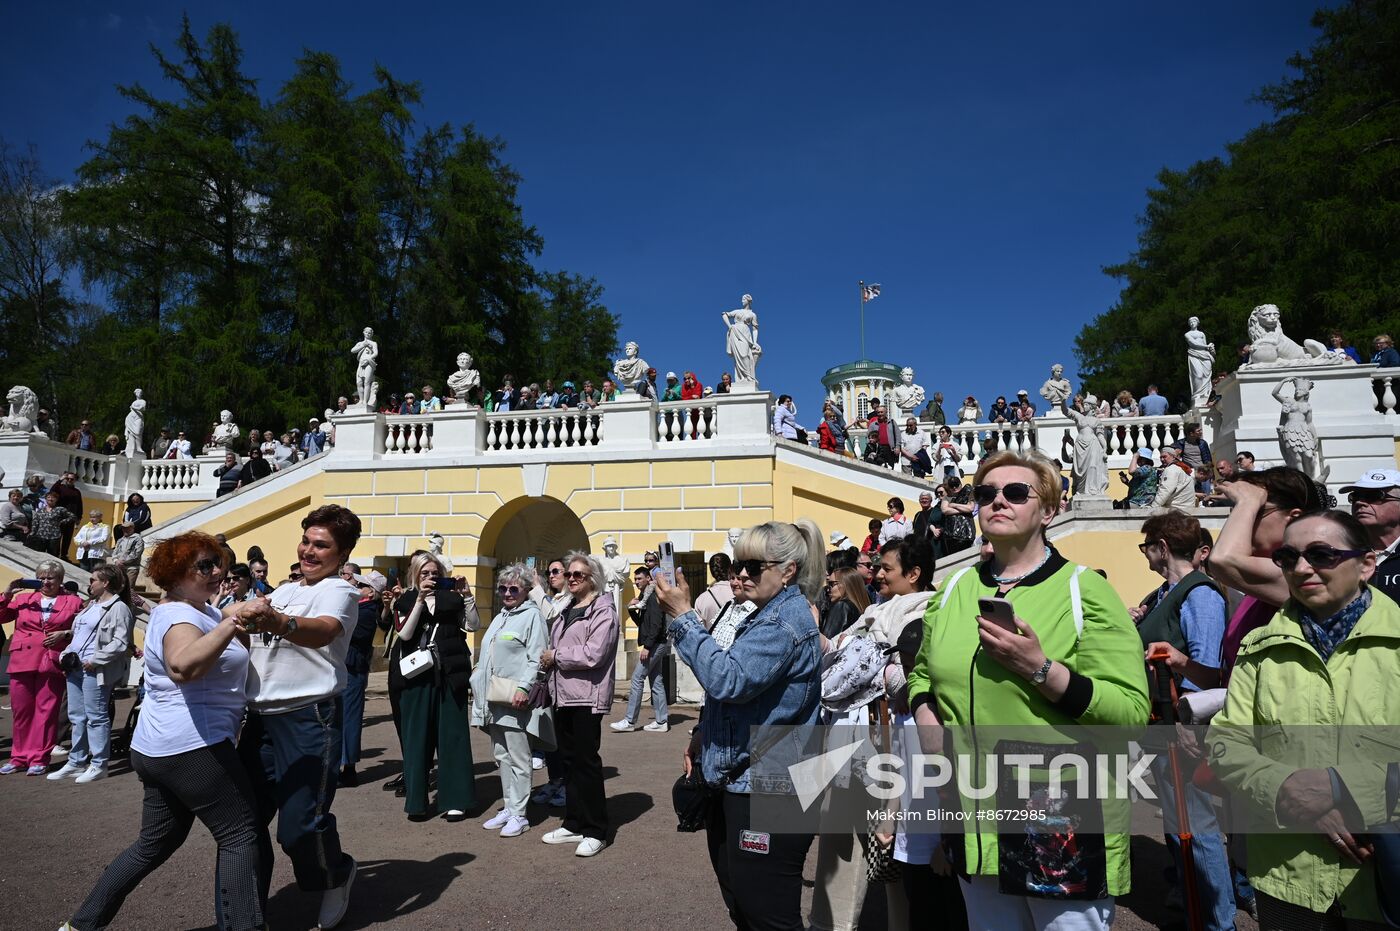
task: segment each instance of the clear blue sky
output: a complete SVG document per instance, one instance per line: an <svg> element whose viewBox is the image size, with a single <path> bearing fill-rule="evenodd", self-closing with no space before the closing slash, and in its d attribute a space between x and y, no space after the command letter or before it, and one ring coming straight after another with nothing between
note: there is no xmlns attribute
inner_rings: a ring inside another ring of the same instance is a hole
<svg viewBox="0 0 1400 931"><path fill-rule="evenodd" d="M954 400L971 390L987 405L995 395L1038 386L1051 362L1063 361L1077 386L1071 339L1083 324L1115 301L1118 286L1099 271L1132 251L1145 192L1157 171L1209 157L1270 115L1249 95L1284 74L1287 56L1312 45L1311 3L1283 0L1145 5L1102 2L1067 4L636 3L208 2L190 5L197 35L219 20L233 24L246 50L246 69L271 97L304 47L332 52L362 89L375 62L424 86L424 121L468 123L508 141L507 160L523 175L522 208L547 242L540 265L598 277L621 328L658 370L694 368L707 385L727 366L720 315L750 291L761 321L760 383L796 397L804 424L816 420L824 369L859 357L857 280L882 282L884 294L868 308L868 356L915 367L919 383ZM12 5L0 43L0 134L12 144L35 143L49 172L67 180L91 140L128 112L113 85L136 82L168 94L147 48L171 48L182 5L62 2Z"/></svg>

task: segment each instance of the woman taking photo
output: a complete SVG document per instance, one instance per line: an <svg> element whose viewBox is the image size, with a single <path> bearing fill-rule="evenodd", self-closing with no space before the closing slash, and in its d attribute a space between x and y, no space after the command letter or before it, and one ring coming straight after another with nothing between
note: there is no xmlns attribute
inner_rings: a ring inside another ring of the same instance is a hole
<svg viewBox="0 0 1400 931"><path fill-rule="evenodd" d="M76 656L76 665L66 671L69 721L72 727L71 750L64 766L47 777L54 781L72 777L81 785L107 777L111 727L110 701L112 691L126 671L133 623L125 572L114 565L100 565L93 570L89 582L90 602L74 621L72 638L63 654Z"/></svg>
<svg viewBox="0 0 1400 931"><path fill-rule="evenodd" d="M406 813L412 821L430 818L428 777L437 756L437 808L448 821L463 821L475 803L473 763L470 741L468 688L472 662L465 635L480 623L474 600L455 592L443 566L431 552L418 552L410 562L408 580L411 586L400 596L395 606L397 637L389 668L402 672L402 658L427 650L433 656L432 666L419 673L403 676L399 701Z"/></svg>
<svg viewBox="0 0 1400 931"><path fill-rule="evenodd" d="M9 645L10 696L13 715L13 732L10 762L0 767L0 774L10 774L24 768L31 777L46 772L57 736L58 718L65 682L59 663L60 653L71 639L71 627L83 604L78 597L64 590L65 569L57 560L44 560L37 566L36 575L41 586L36 590L19 591L21 580L14 580L0 599L0 624L15 623L14 632Z"/></svg>
<svg viewBox="0 0 1400 931"><path fill-rule="evenodd" d="M487 830L499 830L502 837L517 837L530 828L526 813L532 778L532 740L553 747L552 718L547 709L529 707L527 697L539 671L540 659L548 643L548 630L537 605L528 598L535 571L515 562L498 572L496 591L500 607L481 641L477 661L471 677L472 691L471 725L485 729L490 735L502 782L503 805L501 811L481 825Z"/></svg>
<svg viewBox="0 0 1400 931"><path fill-rule="evenodd" d="M1371 843L1351 826L1380 825L1391 820L1386 761L1394 761L1393 734L1400 721L1400 693L1392 685L1400 674L1400 607L1368 584L1377 564L1364 526L1347 513L1323 510L1307 513L1290 522L1271 558L1281 571L1290 596L1267 625L1248 634L1240 647L1223 711L1214 718L1208 736L1212 772L1236 793L1236 805L1266 828L1253 832L1247 844L1247 874L1256 889L1261 928L1384 927L1377 894L1377 871L1364 865L1372 854ZM1348 729L1343 738L1291 736L1284 730L1295 724Z"/></svg>
<svg viewBox="0 0 1400 931"><path fill-rule="evenodd" d="M1149 705L1141 642L1125 607L1103 577L1068 562L1047 543L1044 532L1059 510L1061 478L1050 462L1004 452L989 457L978 469L974 485L982 531L993 547L991 560L953 575L928 607L924 642L908 685L910 705L922 736L935 734L939 723L954 727L974 725L1105 725L1131 727L1147 723ZM1066 849L1038 845L1035 834L1006 834L980 827L975 812L995 808L995 800L961 800L970 826L954 859L969 880L963 887L970 928L1041 929L1063 920L1066 927L1107 929L1113 919L1114 897L1129 891L1128 834L1077 834ZM982 615L978 600L996 597L1013 603L1015 632ZM977 766L968 785L984 785L986 774ZM1083 877L1071 890L1062 884L1066 875ZM1015 847L1002 851L1003 837Z"/></svg>
<svg viewBox="0 0 1400 931"><path fill-rule="evenodd" d="M820 635L810 613L822 583L824 563L822 534L814 523L804 519L796 524L768 522L745 531L735 547L734 567L742 585L742 598L756 605L754 613L744 620L728 650L722 649L690 606L689 589L681 575L674 587L658 579L658 596L672 617L671 635L679 657L691 667L706 693L701 722L683 757L686 774L698 765L705 782L725 790L707 828L710 857L728 913L736 926L802 930L802 872L813 834L767 834L767 850L745 849L739 841L750 829L750 776L748 771L751 728L764 725L807 725L816 723L820 697Z"/></svg>
<svg viewBox="0 0 1400 931"><path fill-rule="evenodd" d="M218 846L214 893L217 925L222 929L256 929L265 925L258 888L260 827L252 787L232 742L243 718L249 665L248 636L234 616L223 617L207 603L217 593L223 572L223 548L209 535L190 531L157 544L146 567L152 582L166 592L166 598L151 614L144 647L145 696L131 745L131 764L145 787L140 837L112 862L66 926L86 931L109 927L128 894L182 846L196 817L210 830Z"/></svg>
<svg viewBox="0 0 1400 931"><path fill-rule="evenodd" d="M576 551L565 555L565 580L571 599L550 625L550 646L541 657L541 665L550 672L549 682L554 708L554 730L566 772L564 821L560 827L544 835L543 842L554 845L575 844L575 855L592 858L604 848L609 827L600 752L603 717L611 710L614 690L614 671L619 629L614 600L605 594L605 572L598 558Z"/></svg>

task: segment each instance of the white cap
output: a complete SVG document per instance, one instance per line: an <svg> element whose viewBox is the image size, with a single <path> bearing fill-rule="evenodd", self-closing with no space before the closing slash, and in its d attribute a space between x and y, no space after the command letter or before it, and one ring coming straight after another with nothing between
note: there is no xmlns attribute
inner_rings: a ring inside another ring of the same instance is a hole
<svg viewBox="0 0 1400 931"><path fill-rule="evenodd" d="M1367 470L1352 484L1340 488L1340 493L1348 493L1355 489L1385 489L1395 487L1400 487L1400 470L1385 468Z"/></svg>
<svg viewBox="0 0 1400 931"><path fill-rule="evenodd" d="M1136 453L1136 457L1142 459L1148 460L1149 462L1153 460L1154 456L1151 450L1145 447L1137 449Z"/></svg>
<svg viewBox="0 0 1400 931"><path fill-rule="evenodd" d="M1017 396L1025 395L1028 396L1028 391L1025 389L1021 389L1017 391Z"/></svg>
<svg viewBox="0 0 1400 931"><path fill-rule="evenodd" d="M677 379L678 377L674 371L668 371L665 376L668 380L671 379Z"/></svg>
<svg viewBox="0 0 1400 931"><path fill-rule="evenodd" d="M384 592L387 586L387 578L381 573L376 570L371 570L364 574L356 574L352 577L358 585L367 586L371 587L376 593L381 594Z"/></svg>

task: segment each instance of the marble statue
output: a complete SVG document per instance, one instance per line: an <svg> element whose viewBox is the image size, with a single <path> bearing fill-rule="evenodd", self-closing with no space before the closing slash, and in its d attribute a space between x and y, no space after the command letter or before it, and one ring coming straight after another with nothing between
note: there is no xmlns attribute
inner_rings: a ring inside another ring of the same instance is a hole
<svg viewBox="0 0 1400 931"><path fill-rule="evenodd" d="M452 560L443 553L445 540L442 534L432 531L429 535L429 552L433 554L444 566L449 574L454 568L454 564Z"/></svg>
<svg viewBox="0 0 1400 931"><path fill-rule="evenodd" d="M1084 398L1084 412L1071 407L1064 398L1058 402L1063 415L1075 423L1076 433L1072 466L1073 491L1076 497L1105 497L1108 486L1108 477L1106 451L1101 437L1102 425L1097 413L1098 399L1092 394Z"/></svg>
<svg viewBox="0 0 1400 931"><path fill-rule="evenodd" d="M1064 369L1063 365L1056 363L1051 366L1051 377L1044 382L1037 393L1049 403L1050 408L1058 406L1063 407L1072 395L1072 387L1069 381L1063 375Z"/></svg>
<svg viewBox="0 0 1400 931"><path fill-rule="evenodd" d="M374 380L379 352L378 344L374 341L372 328L366 326L363 331L363 338L352 347L351 352L357 357L356 382L357 391L366 411L374 412L378 385Z"/></svg>
<svg viewBox="0 0 1400 931"><path fill-rule="evenodd" d="M647 362L639 356L639 345L633 341L628 341L624 348L625 354L623 358L616 360L613 371L617 384L622 391L635 391L637 383L646 380L646 374L649 367Z"/></svg>
<svg viewBox="0 0 1400 931"><path fill-rule="evenodd" d="M1187 356L1189 381L1192 407L1205 407L1211 392L1215 349L1215 345L1207 341L1205 334L1199 330L1199 317L1191 316L1188 321L1188 330L1185 334L1185 339L1188 345Z"/></svg>
<svg viewBox="0 0 1400 931"><path fill-rule="evenodd" d="M135 399L131 403L124 425L124 429L126 441L125 454L129 459L145 458L145 453L143 447L144 425L144 412L147 402L142 398L143 390L138 388L134 390Z"/></svg>
<svg viewBox="0 0 1400 931"><path fill-rule="evenodd" d="M616 595L625 585L629 577L629 567L627 559L619 554L617 541L612 537L607 537L603 543L603 550L604 554L600 561L604 569L607 591Z"/></svg>
<svg viewBox="0 0 1400 931"><path fill-rule="evenodd" d="M481 386L480 372L472 367L473 359L469 352L460 352L457 357L458 370L447 377L447 385L459 403L466 403L470 390Z"/></svg>
<svg viewBox="0 0 1400 931"><path fill-rule="evenodd" d="M756 387L756 366L761 353L761 348L758 342L758 322L756 314L752 309L753 297L745 293L741 300L741 308L722 313L722 318L727 327L726 353L734 360L734 382Z"/></svg>
<svg viewBox="0 0 1400 931"><path fill-rule="evenodd" d="M1318 482L1326 482L1330 468L1324 465L1320 441L1314 424L1310 393L1314 383L1307 378L1289 377L1279 382L1272 394L1282 407L1281 421L1277 429L1281 454L1285 465L1303 472Z"/></svg>
<svg viewBox="0 0 1400 931"><path fill-rule="evenodd" d="M906 365L901 371L901 383L895 386L892 393L892 400L894 405L900 412L900 422L902 423L909 417L917 417L917 408L925 401L925 392L921 385L914 384L914 370Z"/></svg>
<svg viewBox="0 0 1400 931"><path fill-rule="evenodd" d="M233 449L236 441L241 435L240 427L233 421L231 410L221 410L219 422L213 428L211 441L204 451L205 455Z"/></svg>
<svg viewBox="0 0 1400 931"><path fill-rule="evenodd" d="M743 532L743 528L733 527L727 531L727 543L725 551L732 559L739 540Z"/></svg>
<svg viewBox="0 0 1400 931"><path fill-rule="evenodd" d="M0 420L0 433L36 433L41 432L36 425L39 407L37 394L28 387L17 385L9 390L6 398L9 404L9 415Z"/></svg>
<svg viewBox="0 0 1400 931"><path fill-rule="evenodd" d="M1289 367L1307 365L1337 365L1354 363L1345 352L1329 350L1316 340L1306 339L1301 347L1283 333L1280 323L1281 310L1275 305L1265 304L1255 307L1248 318L1247 327L1250 343L1250 361L1240 366L1242 370L1262 368Z"/></svg>

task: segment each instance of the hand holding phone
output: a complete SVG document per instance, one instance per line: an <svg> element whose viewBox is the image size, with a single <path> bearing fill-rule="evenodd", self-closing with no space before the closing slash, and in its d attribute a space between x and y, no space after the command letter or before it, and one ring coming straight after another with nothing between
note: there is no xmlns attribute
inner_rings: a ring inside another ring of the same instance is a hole
<svg viewBox="0 0 1400 931"><path fill-rule="evenodd" d="M1014 619L1014 607L1009 600L1000 597L984 598L978 598L978 603L980 616L985 618L1010 633L1020 635Z"/></svg>
<svg viewBox="0 0 1400 931"><path fill-rule="evenodd" d="M661 542L658 549L659 559L659 565L653 573L654 577L658 571L666 578L668 584L674 586L676 581L675 568L675 558L674 545L669 542Z"/></svg>

